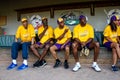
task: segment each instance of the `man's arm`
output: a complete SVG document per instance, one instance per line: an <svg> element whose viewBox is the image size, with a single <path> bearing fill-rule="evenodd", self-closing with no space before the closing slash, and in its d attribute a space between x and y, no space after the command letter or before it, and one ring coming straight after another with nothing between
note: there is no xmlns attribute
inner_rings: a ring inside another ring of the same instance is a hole
<svg viewBox="0 0 120 80"><path fill-rule="evenodd" d="M34 38L32 38L31 45L35 44L34 43Z"/></svg>
<svg viewBox="0 0 120 80"><path fill-rule="evenodd" d="M118 35L117 40L120 45L120 36L119 37Z"/></svg>
<svg viewBox="0 0 120 80"><path fill-rule="evenodd" d="M81 44L81 41L77 38L73 39L80 44Z"/></svg>
<svg viewBox="0 0 120 80"><path fill-rule="evenodd" d="M39 38L41 41L41 39L44 35L48 28L49 27L45 27L44 31L40 34L39 33Z"/></svg>
<svg viewBox="0 0 120 80"><path fill-rule="evenodd" d="M19 39L15 38L15 42L18 42L18 40Z"/></svg>
<svg viewBox="0 0 120 80"><path fill-rule="evenodd" d="M62 45L66 45L69 41L70 43L70 39L69 37L67 41L66 39L66 42Z"/></svg>
<svg viewBox="0 0 120 80"><path fill-rule="evenodd" d="M85 43L85 45L93 40L93 38L89 38Z"/></svg>
<svg viewBox="0 0 120 80"><path fill-rule="evenodd" d="M45 44L50 42L51 40L52 42L52 38L48 39L45 43Z"/></svg>
<svg viewBox="0 0 120 80"><path fill-rule="evenodd" d="M60 36L57 38L57 40L61 40L65 35L68 31L68 29L65 29L64 33Z"/></svg>
<svg viewBox="0 0 120 80"><path fill-rule="evenodd" d="M109 41L112 42L113 42L110 37L105 36L104 38Z"/></svg>

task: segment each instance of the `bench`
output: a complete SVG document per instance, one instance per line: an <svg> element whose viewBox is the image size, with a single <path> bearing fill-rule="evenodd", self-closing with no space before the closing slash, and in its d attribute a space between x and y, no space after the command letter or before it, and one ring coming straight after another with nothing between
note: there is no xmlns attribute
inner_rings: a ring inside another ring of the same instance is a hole
<svg viewBox="0 0 120 80"><path fill-rule="evenodd" d="M11 47L13 42L14 42L15 38L15 35L0 35L0 47Z"/></svg>
<svg viewBox="0 0 120 80"><path fill-rule="evenodd" d="M111 56L112 58L111 51L108 51L103 45L103 39L104 35L103 37L103 32L95 32L95 36L94 40L99 42L100 46L100 53L98 61L99 61L99 62L104 64L105 63L111 63L111 58L112 60ZM11 47L13 42L14 42L15 38L15 35L1 35L0 38L0 47L1 49L5 47L6 48L7 47ZM80 57L81 61L80 59L81 63L91 63L93 59L93 51L94 50L90 51L90 55L87 57L84 56ZM37 58L33 56L32 52L30 50L29 58L30 56L29 61L33 61L37 59ZM57 52L59 57L64 60L64 55L63 51L59 51L61 52ZM47 57L46 55L47 60L54 61L52 56L50 55L50 51ZM70 62L74 62L74 58L73 55L70 55ZM9 50L9 53L10 53L10 48L6 50ZM6 54L8 55L11 56L9 55L11 54ZM11 57L7 57L9 58ZM8 60L10 59L6 59Z"/></svg>

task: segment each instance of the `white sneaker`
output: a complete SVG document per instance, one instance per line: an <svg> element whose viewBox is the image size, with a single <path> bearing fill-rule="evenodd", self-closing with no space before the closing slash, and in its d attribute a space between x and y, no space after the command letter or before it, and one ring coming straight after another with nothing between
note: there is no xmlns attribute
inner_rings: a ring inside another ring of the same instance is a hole
<svg viewBox="0 0 120 80"><path fill-rule="evenodd" d="M97 63L96 65L92 65L92 67L95 71L100 72L101 70L98 65Z"/></svg>
<svg viewBox="0 0 120 80"><path fill-rule="evenodd" d="M81 67L80 63L76 63L73 69L74 72L78 71Z"/></svg>

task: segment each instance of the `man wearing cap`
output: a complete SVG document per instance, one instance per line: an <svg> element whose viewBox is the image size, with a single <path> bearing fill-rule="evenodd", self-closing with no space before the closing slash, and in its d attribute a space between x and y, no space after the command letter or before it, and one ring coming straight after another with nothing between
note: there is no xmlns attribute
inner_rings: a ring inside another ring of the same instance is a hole
<svg viewBox="0 0 120 80"><path fill-rule="evenodd" d="M37 67L46 65L46 60L45 62L44 58L46 55L50 46L53 44L52 37L53 39L53 30L51 26L48 26L48 19L45 17L43 17L42 20L42 25L38 30L38 36L40 41L33 45L31 45L31 48L33 52L38 58L38 59L33 65L33 67ZM44 48L41 54L36 50L39 48Z"/></svg>
<svg viewBox="0 0 120 80"><path fill-rule="evenodd" d="M28 24L28 22L27 18L23 18L21 19L22 25L19 26L16 33L15 40L15 41L12 45L11 51L12 63L8 66L7 70L10 70L16 67L17 67L17 61L16 60L18 56L18 52L21 48L22 50L22 52L23 64L18 67L17 70L22 70L28 68L27 60L28 58L28 53L30 45L34 43L34 39L35 35L34 28L31 24ZM19 39L22 41L17 40Z"/></svg>
<svg viewBox="0 0 120 80"><path fill-rule="evenodd" d="M95 71L101 71L101 70L98 65L97 63L97 59L99 54L99 47L100 49L99 44L100 43L93 41L94 37L94 32L93 27L89 24L87 23L86 16L82 15L79 17L80 23L81 24L76 25L74 28L73 33L73 37L74 41L72 45L74 58L75 58L76 63L73 69L73 71L78 71L81 67L79 60L78 53L78 48L82 49L80 48L85 47L87 47L89 49L94 49L94 61L92 67Z"/></svg>
<svg viewBox="0 0 120 80"><path fill-rule="evenodd" d="M119 24L118 23L119 17L115 15L113 15L110 19L110 23L106 26L103 33L104 37L104 39L103 43L106 48L111 51L112 51L112 56L113 54L112 58L113 56L112 60L113 58L112 66L111 67L112 71L118 71L118 67L116 65L118 57L120 60L120 46L119 48L120 39L117 37L120 36L119 27L118 28Z"/></svg>
<svg viewBox="0 0 120 80"><path fill-rule="evenodd" d="M71 37L71 32L69 28L70 27L65 26L64 23L64 22L63 18L58 18L57 23L58 23L58 27L55 28L54 33L55 38L57 41L50 49L51 52L53 56L56 61L55 65L52 67L56 68L60 66L61 65L61 61L59 59L57 55L56 50L63 50L64 48L65 52L65 56L64 67L65 69L69 68L68 62L69 54L70 43L71 45L70 41Z"/></svg>

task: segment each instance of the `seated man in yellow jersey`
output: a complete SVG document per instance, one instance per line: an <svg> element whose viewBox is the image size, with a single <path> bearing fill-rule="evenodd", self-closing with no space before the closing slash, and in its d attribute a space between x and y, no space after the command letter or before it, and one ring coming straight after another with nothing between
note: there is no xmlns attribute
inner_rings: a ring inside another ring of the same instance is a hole
<svg viewBox="0 0 120 80"><path fill-rule="evenodd" d="M57 41L50 49L51 52L56 61L55 65L52 67L56 68L60 66L61 65L61 61L59 59L57 55L56 50L61 50L65 49L65 56L64 67L65 69L69 68L68 62L69 54L70 43L71 45L70 41L71 37L71 33L70 29L66 26L65 27L63 18L58 18L57 22L59 26L56 28L55 27L54 34L55 38Z"/></svg>
<svg viewBox="0 0 120 80"><path fill-rule="evenodd" d="M41 26L38 30L38 36L40 40L40 41L33 45L31 45L31 48L33 52L38 58L38 59L33 65L33 67L37 67L46 65L46 60L45 62L44 58L46 55L50 46L53 44L52 37L53 39L53 30L51 26L48 26L48 20L45 16L43 19L42 17L42 22L43 26ZM39 48L44 48L42 53L41 54L36 50Z"/></svg>
<svg viewBox="0 0 120 80"><path fill-rule="evenodd" d="M103 43L104 45L107 49L112 51L112 55L113 59L112 57L113 62L112 60L112 66L111 67L112 71L117 71L120 69L116 66L117 62L118 57L120 60L120 47L119 42L120 44L120 39L117 37L120 36L120 33L118 25L119 27L118 19L119 21L119 17L115 15L113 15L110 20L110 23L105 27L103 35L104 35L104 39Z"/></svg>
<svg viewBox="0 0 120 80"><path fill-rule="evenodd" d="M22 70L28 68L28 66L27 62L28 56L29 48L31 44L34 44L34 39L35 35L34 28L31 24L28 24L28 22L26 18L22 18L21 23L22 21L22 25L19 26L16 33L16 37L15 41L12 45L11 52L12 62L13 63L9 65L7 69L8 70L10 70L16 67L17 65L17 61L16 60L18 56L18 52L21 48L22 50L22 57L24 60L23 59L23 64L16 69L18 70ZM21 40L21 42L18 41L19 37Z"/></svg>
<svg viewBox="0 0 120 80"><path fill-rule="evenodd" d="M81 67L79 60L78 53L78 48L87 47L89 49L94 49L94 61L92 67L95 71L101 71L101 70L97 64L97 60L99 53L99 47L100 49L99 44L100 43L93 41L94 37L94 32L93 27L89 24L87 24L86 16L82 15L79 17L80 23L81 24L76 25L74 28L73 33L73 37L74 41L72 45L73 50L73 54L76 62L75 67L74 66L73 71L78 71Z"/></svg>

